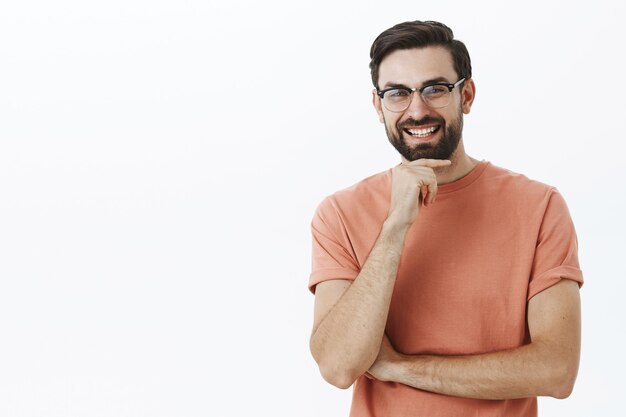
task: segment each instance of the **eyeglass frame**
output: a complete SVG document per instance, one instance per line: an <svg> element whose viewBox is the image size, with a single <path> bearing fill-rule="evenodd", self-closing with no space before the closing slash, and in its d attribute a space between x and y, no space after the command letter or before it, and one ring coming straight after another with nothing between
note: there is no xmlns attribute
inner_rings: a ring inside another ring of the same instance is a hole
<svg viewBox="0 0 626 417"><path fill-rule="evenodd" d="M386 109L391 112L398 113L406 110L411 105L413 98L413 93L419 92L420 98L426 105L432 108L443 108L449 105L450 101L445 105L440 107L433 107L427 103L422 94L424 90L430 87L437 86L443 86L448 88L450 96L453 90L453 89L457 87L465 81L466 81L466 77L463 77L454 83L434 83L426 85L420 88L416 87L412 88L401 86L390 87L382 90L376 89L377 93L381 100L384 100L384 94L389 91L394 90L405 90L411 92L410 99L406 108L402 110L391 110L385 106Z"/></svg>

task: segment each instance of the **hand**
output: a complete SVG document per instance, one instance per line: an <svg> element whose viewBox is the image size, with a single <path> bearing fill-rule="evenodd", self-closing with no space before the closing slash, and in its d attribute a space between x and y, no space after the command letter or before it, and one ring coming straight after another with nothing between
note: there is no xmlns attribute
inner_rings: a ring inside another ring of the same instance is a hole
<svg viewBox="0 0 626 417"><path fill-rule="evenodd" d="M389 213L389 217L398 215L397 219L408 224L412 224L418 216L421 204L428 205L435 202L437 191L437 184L436 175L432 169L449 166L452 162L448 160L426 159L418 159L418 160L407 162L393 168L392 173L392 180L391 203Z"/></svg>
<svg viewBox="0 0 626 417"><path fill-rule="evenodd" d="M378 356L366 374L366 376L370 376L381 381L388 381L393 380L393 372L394 366L403 356L395 350L386 334L384 334Z"/></svg>

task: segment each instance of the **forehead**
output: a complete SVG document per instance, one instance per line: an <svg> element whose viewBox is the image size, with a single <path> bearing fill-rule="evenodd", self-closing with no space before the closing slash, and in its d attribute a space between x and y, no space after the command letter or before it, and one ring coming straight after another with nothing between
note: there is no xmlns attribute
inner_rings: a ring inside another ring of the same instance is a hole
<svg viewBox="0 0 626 417"><path fill-rule="evenodd" d="M454 69L453 61L451 53L445 48L440 46L430 46L429 47L398 50L391 53L383 59L379 67L379 72L378 83L380 88L384 88L385 84L401 84L409 86L417 86L421 85L426 81L442 77L446 78L450 82L455 82L457 75Z"/></svg>

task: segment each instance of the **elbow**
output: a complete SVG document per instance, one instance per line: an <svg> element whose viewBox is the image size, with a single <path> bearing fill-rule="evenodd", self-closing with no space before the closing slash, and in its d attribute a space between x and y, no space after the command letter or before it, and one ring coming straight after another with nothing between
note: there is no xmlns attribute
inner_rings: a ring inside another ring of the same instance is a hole
<svg viewBox="0 0 626 417"><path fill-rule="evenodd" d="M537 346L537 352L539 360L535 361L536 366L533 373L536 377L535 382L534 396L548 396L557 399L564 399L569 397L573 391L578 372L579 362L579 349L558 348L558 346L550 345L537 342L532 343Z"/></svg>
<svg viewBox="0 0 626 417"><path fill-rule="evenodd" d="M321 375L325 381L338 388L342 389L346 389L352 386L360 374L356 371L351 369L345 362L341 361L333 360L333 358L321 358L314 355L314 359L316 360Z"/></svg>
<svg viewBox="0 0 626 417"><path fill-rule="evenodd" d="M554 386L552 391L551 396L557 399L564 399L568 398L571 394L573 390L575 381L575 377L573 378L561 378L562 380L557 382Z"/></svg>
<svg viewBox="0 0 626 417"><path fill-rule="evenodd" d="M564 385L560 387L555 388L551 396L554 398L559 399L564 399L568 398L571 394L573 390L573 384L569 385Z"/></svg>
<svg viewBox="0 0 626 417"><path fill-rule="evenodd" d="M352 355L349 357L339 355L335 352L331 353L326 349L316 343L314 337L312 337L310 343L311 354L315 360L322 376L326 382L340 389L349 389L359 376L365 373L369 367L361 365L354 360L359 355Z"/></svg>
<svg viewBox="0 0 626 417"><path fill-rule="evenodd" d="M573 391L577 375L578 366L577 362L575 365L570 364L566 364L555 371L551 383L550 391L549 395L554 398L559 399L565 399L569 397Z"/></svg>
<svg viewBox="0 0 626 417"><path fill-rule="evenodd" d="M366 372L374 362L379 351L368 352L364 349L349 349L345 350L339 349L333 349L319 342L314 335L310 341L310 351L319 368L321 375L325 381L336 387L344 390L350 388L358 378Z"/></svg>
<svg viewBox="0 0 626 417"><path fill-rule="evenodd" d="M351 387L356 380L364 371L360 372L354 368L352 368L350 364L340 358L326 355L311 346L311 353L318 365L319 370L324 380L336 387L342 389L347 389Z"/></svg>
<svg viewBox="0 0 626 417"><path fill-rule="evenodd" d="M320 366L320 372L323 378L330 384L336 387L344 390L350 388L353 384L357 378L356 376L346 370L330 370Z"/></svg>

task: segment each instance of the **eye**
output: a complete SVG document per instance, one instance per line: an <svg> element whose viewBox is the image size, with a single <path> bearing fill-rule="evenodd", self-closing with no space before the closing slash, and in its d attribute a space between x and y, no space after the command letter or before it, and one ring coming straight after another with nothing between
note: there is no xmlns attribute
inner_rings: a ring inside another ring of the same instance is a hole
<svg viewBox="0 0 626 417"><path fill-rule="evenodd" d="M441 96L447 94L449 91L448 87L444 85L432 85L424 88L423 92L422 90L422 95L427 97L431 97L432 98Z"/></svg>
<svg viewBox="0 0 626 417"><path fill-rule="evenodd" d="M412 92L410 90L404 89L391 89L393 90L389 90L384 94L384 98L395 99L405 98L410 96Z"/></svg>

